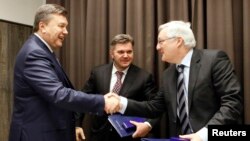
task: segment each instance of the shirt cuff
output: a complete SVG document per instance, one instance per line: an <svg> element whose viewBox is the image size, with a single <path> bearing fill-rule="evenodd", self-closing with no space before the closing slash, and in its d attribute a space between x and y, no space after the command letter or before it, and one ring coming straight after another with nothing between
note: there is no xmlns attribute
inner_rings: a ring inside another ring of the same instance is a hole
<svg viewBox="0 0 250 141"><path fill-rule="evenodd" d="M205 127L203 127L203 128L196 132L197 135L198 133L198 137L199 135L202 140L203 141L208 141L208 129Z"/></svg>
<svg viewBox="0 0 250 141"><path fill-rule="evenodd" d="M128 100L126 100L128 99L122 96L120 96L120 105L121 107L119 111L121 114L124 114L127 107Z"/></svg>

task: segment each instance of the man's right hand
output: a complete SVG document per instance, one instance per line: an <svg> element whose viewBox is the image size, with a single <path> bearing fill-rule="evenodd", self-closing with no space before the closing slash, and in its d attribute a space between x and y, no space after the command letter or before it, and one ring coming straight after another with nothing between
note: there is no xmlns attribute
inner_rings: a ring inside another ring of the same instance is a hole
<svg viewBox="0 0 250 141"><path fill-rule="evenodd" d="M84 133L83 129L80 127L75 127L76 139L76 141L82 141L86 139Z"/></svg>
<svg viewBox="0 0 250 141"><path fill-rule="evenodd" d="M117 94L113 93L109 93L105 95L104 94L105 106L105 110L107 114L112 114L118 112L120 109L120 98Z"/></svg>

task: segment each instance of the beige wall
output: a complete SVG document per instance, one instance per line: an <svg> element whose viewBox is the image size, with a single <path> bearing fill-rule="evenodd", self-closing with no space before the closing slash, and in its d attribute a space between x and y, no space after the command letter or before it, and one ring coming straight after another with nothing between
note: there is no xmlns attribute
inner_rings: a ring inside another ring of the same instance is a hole
<svg viewBox="0 0 250 141"><path fill-rule="evenodd" d="M46 3L46 0L0 0L0 20L4 20L27 25L33 25L34 18L34 14L37 8L41 5Z"/></svg>

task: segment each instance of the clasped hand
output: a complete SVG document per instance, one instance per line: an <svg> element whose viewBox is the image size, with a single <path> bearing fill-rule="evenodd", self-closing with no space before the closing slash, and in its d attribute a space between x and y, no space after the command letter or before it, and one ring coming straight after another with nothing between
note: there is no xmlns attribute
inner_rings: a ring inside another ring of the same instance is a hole
<svg viewBox="0 0 250 141"><path fill-rule="evenodd" d="M120 104L120 99L119 95L118 95L115 93L109 92L111 93L108 93L104 95L105 105L105 109L104 109L107 114L111 114L115 113L119 111L121 107Z"/></svg>

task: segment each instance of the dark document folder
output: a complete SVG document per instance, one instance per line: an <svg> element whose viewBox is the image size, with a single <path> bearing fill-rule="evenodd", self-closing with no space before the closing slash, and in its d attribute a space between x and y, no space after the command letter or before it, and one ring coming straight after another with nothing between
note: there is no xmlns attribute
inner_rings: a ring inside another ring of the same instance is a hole
<svg viewBox="0 0 250 141"><path fill-rule="evenodd" d="M189 141L191 140L177 137L172 137L169 139L163 139L149 138L142 138L141 141Z"/></svg>
<svg viewBox="0 0 250 141"><path fill-rule="evenodd" d="M170 141L191 141L188 139L176 137L172 137L171 136Z"/></svg>
<svg viewBox="0 0 250 141"><path fill-rule="evenodd" d="M136 130L136 126L130 123L129 121L132 121L143 122L147 119L140 117L130 116L126 116L118 114L114 114L116 115L112 115L108 116L108 119L109 121L118 133L121 136L119 137L124 137L132 135L135 131Z"/></svg>
<svg viewBox="0 0 250 141"><path fill-rule="evenodd" d="M170 139L162 139L148 138L142 138L141 141L170 141Z"/></svg>

